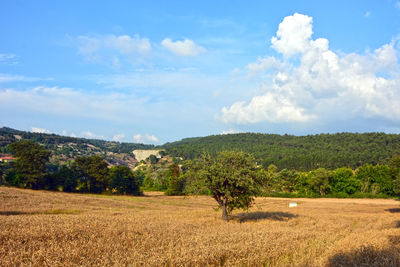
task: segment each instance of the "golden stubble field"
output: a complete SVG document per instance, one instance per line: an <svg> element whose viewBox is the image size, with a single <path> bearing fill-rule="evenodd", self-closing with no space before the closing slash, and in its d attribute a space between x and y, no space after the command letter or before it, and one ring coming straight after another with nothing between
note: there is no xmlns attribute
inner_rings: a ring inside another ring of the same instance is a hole
<svg viewBox="0 0 400 267"><path fill-rule="evenodd" d="M345 199L304 199L258 198L254 207L247 213L235 212L232 220L226 224L220 218L222 212L214 210L216 202L209 197L168 197L160 193L148 193L143 197L88 195L26 190L0 187L0 266L18 266L22 265L37 266L192 266L332 266L400 266L400 202L393 200ZM289 209L288 204L296 200L298 207Z"/></svg>

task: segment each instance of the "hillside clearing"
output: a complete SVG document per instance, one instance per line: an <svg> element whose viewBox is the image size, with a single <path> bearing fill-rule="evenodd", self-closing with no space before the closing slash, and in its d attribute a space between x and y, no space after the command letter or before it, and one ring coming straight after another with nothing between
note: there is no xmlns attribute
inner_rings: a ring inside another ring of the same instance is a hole
<svg viewBox="0 0 400 267"><path fill-rule="evenodd" d="M182 266L228 265L307 266L338 266L351 263L357 265L382 263L378 266L395 266L400 264L400 206L398 201L385 199L307 199L257 198L255 206L247 213L235 212L231 221L225 224L220 218L220 211L215 211L216 202L209 197L169 197L157 192L152 192L140 197L71 194L0 187L0 266L21 265L45 266L76 265L134 265L157 266L167 265ZM297 208L289 208L289 202L297 202Z"/></svg>

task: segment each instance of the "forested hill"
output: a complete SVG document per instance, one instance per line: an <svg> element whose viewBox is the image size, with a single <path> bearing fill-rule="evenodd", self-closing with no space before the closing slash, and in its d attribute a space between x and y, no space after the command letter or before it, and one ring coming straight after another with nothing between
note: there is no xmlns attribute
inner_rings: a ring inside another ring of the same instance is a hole
<svg viewBox="0 0 400 267"><path fill-rule="evenodd" d="M153 145L149 145L134 143L122 143L110 141L101 140L97 139L90 139L74 137L55 135L57 134L37 133L21 131L6 127L2 127L0 130L0 146L5 144L14 142L20 139L25 139L30 140L49 146L72 143L73 143L79 146L80 144L83 148L88 145L94 146L105 152L124 153L129 153L136 149L152 149L155 147Z"/></svg>
<svg viewBox="0 0 400 267"><path fill-rule="evenodd" d="M42 144L44 147L52 152L52 156L51 161L54 163L63 163L74 159L79 156L88 156L98 154L102 155L110 163L123 165L134 166L135 160L131 152L136 149L154 149L154 145L149 145L133 143L123 143L94 139L89 139L83 138L62 136L54 134L36 133L21 131L6 127L2 127L0 130L0 153L10 153L9 144L16 142L23 139L33 141Z"/></svg>
<svg viewBox="0 0 400 267"><path fill-rule="evenodd" d="M78 156L98 154L102 154L110 163L121 164L128 162L132 164L134 160L130 153L136 149L145 149L164 148L171 156L192 159L200 156L204 151L214 155L221 150L231 150L244 151L254 155L258 163L266 167L270 164L275 164L281 169L311 170L321 167L333 169L346 166L354 169L366 163L377 164L387 164L393 156L400 155L400 135L396 134L374 133L344 133L301 136L266 134L247 133L206 136L208 137L187 138L180 141L169 143L159 146L148 145L133 143L123 143L92 139L69 137L52 134L26 132L4 127L0 131L0 153L9 153L7 145L22 139L27 139L40 143L52 152L55 161L65 162Z"/></svg>
<svg viewBox="0 0 400 267"><path fill-rule="evenodd" d="M213 154L223 150L238 150L247 152L253 154L257 161L264 166L271 164L277 165L280 169L284 168L302 170L310 170L321 167L329 168L348 167L355 168L366 163L377 164L381 164L388 163L391 158L396 155L400 155L400 135L396 134L374 133L344 133L301 136L266 134L244 133L239 134L217 135L195 138L187 138L177 142L167 143L163 146L169 154L176 157L191 158L195 158L206 152Z"/></svg>

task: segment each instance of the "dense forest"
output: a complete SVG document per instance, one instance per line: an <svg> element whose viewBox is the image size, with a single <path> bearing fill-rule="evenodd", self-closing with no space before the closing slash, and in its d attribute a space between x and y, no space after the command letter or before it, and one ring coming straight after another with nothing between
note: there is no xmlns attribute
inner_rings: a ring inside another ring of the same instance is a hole
<svg viewBox="0 0 400 267"><path fill-rule="evenodd" d="M393 157L400 154L400 135L396 134L374 133L348 133L324 134L301 136L248 133L241 133L239 134L217 135L195 138L187 138L177 142L167 143L162 146L170 155L187 159L194 159L200 156L205 152L214 155L221 151L228 150L243 151L252 154L260 165L261 164L265 168L271 164L275 164L279 169L291 169L301 171L307 171L319 168L335 169L342 167L349 167L353 169L368 163L373 165L380 164L388 164Z"/></svg>

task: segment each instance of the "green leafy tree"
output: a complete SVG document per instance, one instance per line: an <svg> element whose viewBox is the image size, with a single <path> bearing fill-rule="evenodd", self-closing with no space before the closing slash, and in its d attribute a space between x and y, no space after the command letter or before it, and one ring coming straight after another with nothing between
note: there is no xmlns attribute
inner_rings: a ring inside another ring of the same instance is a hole
<svg viewBox="0 0 400 267"><path fill-rule="evenodd" d="M277 188L280 192L293 192L297 183L298 177L298 173L294 170L283 169L278 173L274 176L275 184Z"/></svg>
<svg viewBox="0 0 400 267"><path fill-rule="evenodd" d="M112 190L115 190L119 194L138 195L142 195L140 188L139 173L133 172L129 167L125 166L113 166L109 171L110 186Z"/></svg>
<svg viewBox="0 0 400 267"><path fill-rule="evenodd" d="M398 196L400 196L400 156L396 156L394 157L393 157L390 163L391 172L393 187L393 193Z"/></svg>
<svg viewBox="0 0 400 267"><path fill-rule="evenodd" d="M95 156L80 157L76 158L72 165L72 169L74 173L78 179L78 187L79 191L85 192L96 193L101 193L106 190L107 186L109 185L108 166L107 162L100 156L94 155Z"/></svg>
<svg viewBox="0 0 400 267"><path fill-rule="evenodd" d="M361 189L361 182L357 179L354 176L353 172L350 168L342 167L344 168L339 168L335 170L334 171L330 181L330 184L334 192L339 193L353 194Z"/></svg>
<svg viewBox="0 0 400 267"><path fill-rule="evenodd" d="M183 192L184 186L184 179L180 174L180 169L179 165L175 164L171 164L168 169L168 173L167 174L169 182L168 183L168 187L165 193L167 195L182 195L185 193Z"/></svg>
<svg viewBox="0 0 400 267"><path fill-rule="evenodd" d="M362 187L361 191L364 193L371 193L373 194L382 193L390 195L393 194L393 185L391 171L390 167L386 165L378 165L374 166L371 164L366 164L357 169L356 174L357 179L362 182Z"/></svg>
<svg viewBox="0 0 400 267"><path fill-rule="evenodd" d="M154 180L150 174L146 174L145 176L142 184L145 189L148 190L156 190L154 183Z"/></svg>
<svg viewBox="0 0 400 267"><path fill-rule="evenodd" d="M321 195L325 195L330 191L330 187L329 182L331 178L332 174L332 172L327 170L323 168L319 168L310 172L309 175L308 183L309 183L313 190Z"/></svg>
<svg viewBox="0 0 400 267"><path fill-rule="evenodd" d="M32 141L26 140L21 141L17 142L10 145L11 150L14 156L15 155L17 159L15 163L15 168L20 180L20 184L21 184L26 188L37 189L44 188L44 185L46 173L46 164L49 162L50 152L38 144Z"/></svg>
<svg viewBox="0 0 400 267"><path fill-rule="evenodd" d="M203 168L203 164L201 160L188 160L183 162L182 169L182 174L180 178L183 184L184 184L183 189L183 193L186 195L194 195L198 194L203 195L209 195L211 194L209 190L202 179L200 175Z"/></svg>
<svg viewBox="0 0 400 267"><path fill-rule="evenodd" d="M252 204L254 200L254 196L259 192L260 178L257 170L257 166L253 157L242 152L228 151L223 151L214 159L207 155L204 155L202 159L202 168L200 171L200 176L204 183L211 193L212 197L217 201L219 206L222 210L222 218L224 221L228 221L229 215L234 209L248 209Z"/></svg>
<svg viewBox="0 0 400 267"><path fill-rule="evenodd" d="M304 195L309 196L313 195L313 189L311 185L309 183L309 173L305 172L300 172L298 173L297 182L295 186L295 191L299 193Z"/></svg>

